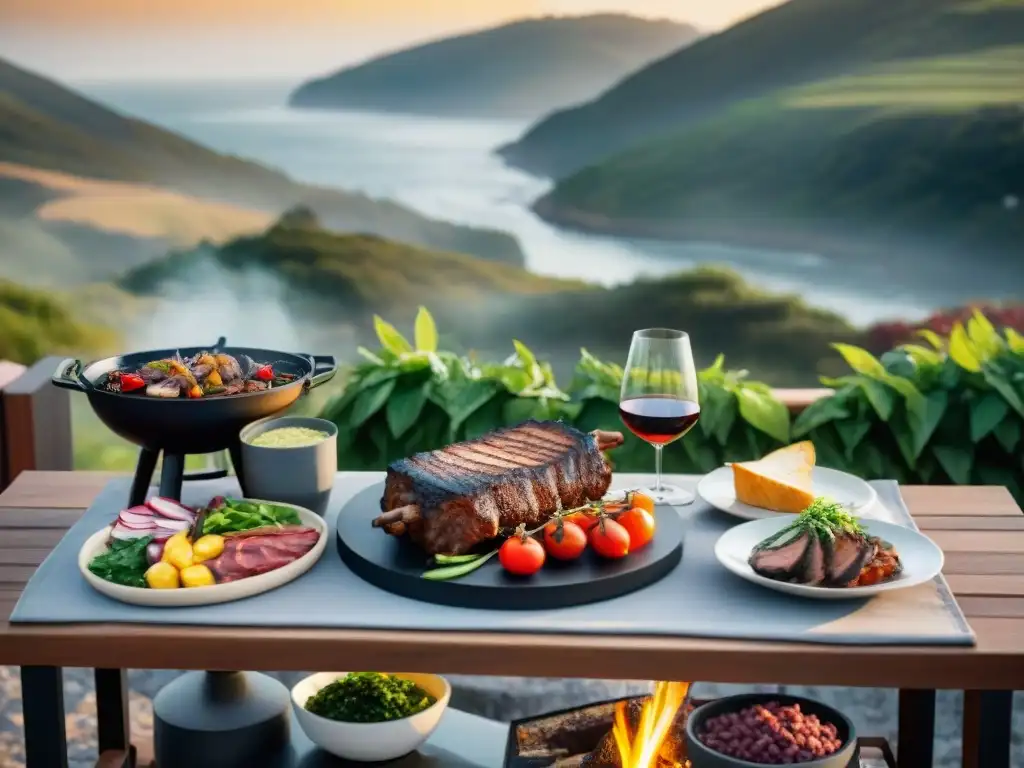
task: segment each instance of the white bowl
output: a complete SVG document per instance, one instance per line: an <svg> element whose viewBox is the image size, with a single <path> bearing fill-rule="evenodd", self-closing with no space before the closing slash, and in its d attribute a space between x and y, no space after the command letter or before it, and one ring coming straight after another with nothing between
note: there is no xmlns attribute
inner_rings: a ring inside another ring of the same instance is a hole
<svg viewBox="0 0 1024 768"><path fill-rule="evenodd" d="M423 711L403 719L377 723L354 723L335 721L312 713L305 709L305 702L320 689L345 676L346 672L327 672L310 675L294 686L291 693L292 701L298 723L308 738L322 749L340 758L360 762L379 762L397 759L415 750L427 740L437 727L450 700L451 686L445 678L430 674L404 673L387 673L411 681L436 698L436 702Z"/></svg>

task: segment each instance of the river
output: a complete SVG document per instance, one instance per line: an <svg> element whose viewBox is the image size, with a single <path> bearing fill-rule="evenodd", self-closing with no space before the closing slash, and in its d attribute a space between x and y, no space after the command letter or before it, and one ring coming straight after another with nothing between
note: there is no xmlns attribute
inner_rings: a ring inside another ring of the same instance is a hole
<svg viewBox="0 0 1024 768"><path fill-rule="evenodd" d="M491 150L519 136L527 126L521 121L435 118L412 115L291 110L285 106L291 83L240 82L170 83L82 83L78 88L109 106L169 128L217 150L250 158L283 170L295 179L395 199L425 214L450 221L500 229L516 235L525 251L528 268L538 273L616 284L644 275L660 275L708 263L730 266L760 287L803 295L809 303L837 311L859 325L890 317L918 318L950 299L886 282L881 268L861 265L855 275L818 255L700 243L663 243L566 232L548 224L532 214L528 204L548 189L550 183L506 166Z"/></svg>

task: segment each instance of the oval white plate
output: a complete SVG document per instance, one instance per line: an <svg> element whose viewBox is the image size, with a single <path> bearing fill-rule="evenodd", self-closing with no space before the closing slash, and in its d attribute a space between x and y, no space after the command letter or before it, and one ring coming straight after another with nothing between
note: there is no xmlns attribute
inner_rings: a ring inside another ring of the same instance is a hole
<svg viewBox="0 0 1024 768"><path fill-rule="evenodd" d="M327 526L323 519L308 509L278 502L265 503L291 507L298 512L302 525L318 529L321 535L313 548L299 559L272 571L223 584L197 588L155 589L132 587L112 583L98 577L88 569L88 563L96 556L107 551L110 526L91 536L80 549L78 561L80 571L88 583L99 592L116 600L131 604L155 607L187 607L218 604L251 597L280 587L304 574L319 560L325 549L327 538ZM246 499L257 503L261 500Z"/></svg>
<svg viewBox="0 0 1024 768"><path fill-rule="evenodd" d="M698 495L713 506L724 512L746 520L755 520L768 518L793 519L793 514L764 509L748 505L736 499L732 468L724 466L702 477L697 486ZM812 472L812 490L815 496L826 496L846 506L855 514L859 514L877 501L877 493L871 485L856 476L833 469L815 466Z"/></svg>
<svg viewBox="0 0 1024 768"><path fill-rule="evenodd" d="M788 517L756 520L737 525L721 536L715 545L715 554L720 563L730 571L749 581L780 592L817 599L847 599L868 597L885 592L908 588L930 581L941 572L944 561L944 553L931 539L912 529L879 520L863 520L862 524L867 532L894 545L903 566L903 572L893 580L870 586L847 588L833 588L789 583L775 580L756 574L747 561L751 552L756 545L792 522L793 518Z"/></svg>

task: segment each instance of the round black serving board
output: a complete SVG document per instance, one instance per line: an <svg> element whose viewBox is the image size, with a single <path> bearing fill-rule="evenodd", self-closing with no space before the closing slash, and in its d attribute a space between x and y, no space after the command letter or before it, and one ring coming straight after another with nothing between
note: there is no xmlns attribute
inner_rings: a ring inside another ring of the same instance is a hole
<svg viewBox="0 0 1024 768"><path fill-rule="evenodd" d="M530 577L517 577L507 573L501 566L496 556L472 573L451 581L433 581L421 577L428 565L428 556L410 541L390 536L370 524L379 513L383 487L382 483L365 489L350 500L341 510L337 519L338 550L341 558L354 573L379 588L420 601L466 608L509 610L540 610L561 608L610 599L638 590L661 579L675 568L682 556L683 523L678 513L670 506L656 509L656 536L648 546L620 560L603 560L588 549L578 560L564 563L549 557L542 570Z"/></svg>

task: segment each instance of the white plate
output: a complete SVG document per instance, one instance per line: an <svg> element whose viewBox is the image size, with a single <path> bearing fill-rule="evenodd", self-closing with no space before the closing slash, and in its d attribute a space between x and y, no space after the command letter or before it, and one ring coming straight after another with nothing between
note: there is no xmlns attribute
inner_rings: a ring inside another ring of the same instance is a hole
<svg viewBox="0 0 1024 768"><path fill-rule="evenodd" d="M108 539L111 528L107 527L93 535L86 541L79 553L78 563L82 575L93 588L113 599L132 604L155 607L186 607L218 604L251 597L278 588L301 576L317 562L325 549L327 538L327 526L323 519L308 509L278 502L263 502L269 504L291 507L297 511L302 525L318 529L321 535L313 548L299 559L272 571L226 583L204 587L171 589L152 589L126 586L112 583L98 577L88 569L88 563L96 556L108 550ZM260 500L246 499L259 504Z"/></svg>
<svg viewBox="0 0 1024 768"><path fill-rule="evenodd" d="M764 509L748 505L737 500L736 496L732 469L726 465L702 477L697 486L698 495L713 506L724 512L746 520L777 518L794 519L792 514ZM815 466L812 471L812 491L815 496L826 496L846 506L855 514L859 514L877 501L877 491L865 481L853 475L829 468Z"/></svg>
<svg viewBox="0 0 1024 768"><path fill-rule="evenodd" d="M898 525L877 520L861 520L866 532L894 545L903 566L902 574L889 581L870 586L846 588L834 588L788 583L757 575L747 561L756 545L792 522L793 517L756 520L737 525L721 536L715 545L715 555L722 565L740 577L773 590L795 595L819 599L845 599L869 597L885 592L908 588L930 581L941 572L944 561L943 552L932 540L917 531Z"/></svg>

